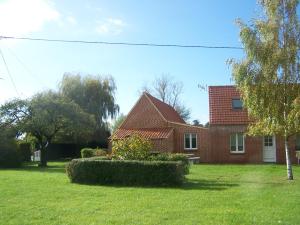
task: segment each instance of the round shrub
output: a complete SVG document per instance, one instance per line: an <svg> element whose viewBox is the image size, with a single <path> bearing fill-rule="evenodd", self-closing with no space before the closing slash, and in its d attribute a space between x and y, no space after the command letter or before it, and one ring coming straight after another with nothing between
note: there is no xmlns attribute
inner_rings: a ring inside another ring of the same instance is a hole
<svg viewBox="0 0 300 225"><path fill-rule="evenodd" d="M81 157L84 158L89 158L94 156L94 149L90 148L85 148L81 149Z"/></svg>
<svg viewBox="0 0 300 225"><path fill-rule="evenodd" d="M121 140L115 140L113 141L112 154L115 159L124 160L144 160L148 158L151 150L152 149L152 145L151 141L142 137L138 135L133 135L131 136Z"/></svg>

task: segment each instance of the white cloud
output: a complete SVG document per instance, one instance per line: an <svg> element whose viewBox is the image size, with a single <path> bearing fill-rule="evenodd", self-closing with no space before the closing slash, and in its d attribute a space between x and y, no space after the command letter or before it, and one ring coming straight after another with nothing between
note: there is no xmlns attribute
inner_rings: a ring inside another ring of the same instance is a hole
<svg viewBox="0 0 300 225"><path fill-rule="evenodd" d="M67 16L66 19L68 23L72 25L76 25L77 23L77 19L76 21L75 17L71 16Z"/></svg>
<svg viewBox="0 0 300 225"><path fill-rule="evenodd" d="M109 18L103 21L98 21L97 24L98 24L96 28L96 32L100 34L114 35L118 35L122 33L124 29L127 25L123 20L114 18Z"/></svg>
<svg viewBox="0 0 300 225"><path fill-rule="evenodd" d="M58 21L60 17L60 13L54 8L50 1L42 0L9 0L7 1L2 1L0 4L0 29L1 35L5 35L20 36L33 32L40 30L46 22L54 21Z"/></svg>

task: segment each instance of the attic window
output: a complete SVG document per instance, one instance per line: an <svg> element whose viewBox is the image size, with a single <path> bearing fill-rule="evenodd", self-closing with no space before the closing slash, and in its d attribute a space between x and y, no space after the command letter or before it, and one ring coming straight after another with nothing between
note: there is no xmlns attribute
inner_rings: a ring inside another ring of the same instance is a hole
<svg viewBox="0 0 300 225"><path fill-rule="evenodd" d="M243 104L241 100L242 99L232 99L232 108L235 109L242 109L243 108Z"/></svg>

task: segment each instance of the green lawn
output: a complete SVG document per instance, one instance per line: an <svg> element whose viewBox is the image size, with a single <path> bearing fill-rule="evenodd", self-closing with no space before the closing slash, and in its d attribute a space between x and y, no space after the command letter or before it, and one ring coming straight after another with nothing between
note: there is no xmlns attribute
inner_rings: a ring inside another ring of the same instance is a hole
<svg viewBox="0 0 300 225"><path fill-rule="evenodd" d="M0 170L0 224L6 225L13 224L17 225L34 224L44 225L51 224L81 224L168 224L211 224L215 225L224 224L300 224L300 166L294 168L295 181L290 182L286 181L285 166L275 165L196 165L191 168L191 172L188 176L188 183L180 188L152 188L80 185L70 183L64 171L64 162L51 162L48 169L40 169L35 166L28 166L24 168L15 170Z"/></svg>

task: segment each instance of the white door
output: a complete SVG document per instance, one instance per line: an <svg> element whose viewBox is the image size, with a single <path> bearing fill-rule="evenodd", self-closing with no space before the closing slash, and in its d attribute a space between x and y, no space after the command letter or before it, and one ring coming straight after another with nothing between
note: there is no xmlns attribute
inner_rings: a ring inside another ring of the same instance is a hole
<svg viewBox="0 0 300 225"><path fill-rule="evenodd" d="M275 136L264 136L263 139L263 158L264 162L276 162L276 149Z"/></svg>

